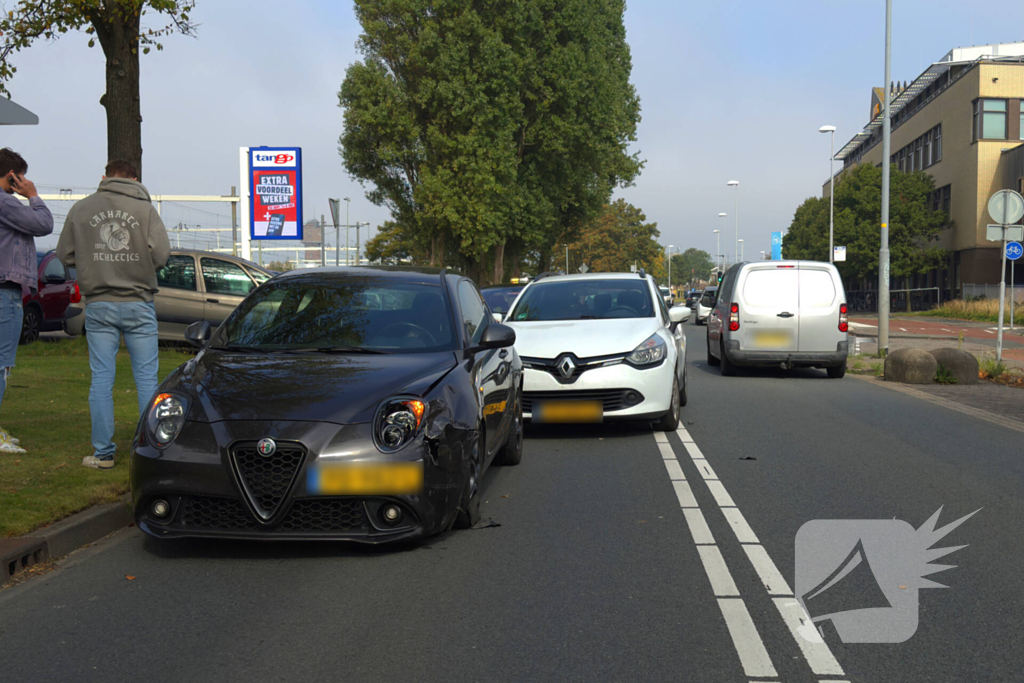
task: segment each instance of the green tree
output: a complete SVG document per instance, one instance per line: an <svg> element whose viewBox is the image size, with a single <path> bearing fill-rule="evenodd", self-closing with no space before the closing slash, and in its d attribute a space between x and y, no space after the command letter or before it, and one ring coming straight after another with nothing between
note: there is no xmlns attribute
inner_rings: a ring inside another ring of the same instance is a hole
<svg viewBox="0 0 1024 683"><path fill-rule="evenodd" d="M576 239L568 242L570 271L575 272L584 262L592 272L627 272L635 265L658 279L664 279L667 266L663 246L656 241L660 234L655 223L646 223L646 215L640 210L621 198L609 205L595 218L580 228ZM564 268L564 263L559 263L559 268Z"/></svg>
<svg viewBox="0 0 1024 683"><path fill-rule="evenodd" d="M708 252L691 247L682 253L672 255L672 285L685 285L694 280L708 280L714 264Z"/></svg>
<svg viewBox="0 0 1024 683"><path fill-rule="evenodd" d="M406 234L395 221L386 221L378 230L374 237L366 241L364 248L364 253L368 261L374 261L381 259L385 262L400 262L410 258L413 262L423 262L430 257L426 253L418 249L417 245L409 242L405 239Z"/></svg>
<svg viewBox="0 0 1024 683"><path fill-rule="evenodd" d="M894 166L891 171L890 215L889 230L891 275L897 279L939 268L948 257L946 250L934 245L943 229L951 226L946 212L932 210L931 195L934 190L934 180L925 172L902 173ZM871 164L862 164L842 176L835 189L834 244L847 246L847 261L836 264L844 277L856 279L877 279L880 242L881 189L881 169ZM783 258L828 261L829 235L829 198L808 198L796 211L793 221L783 240Z"/></svg>
<svg viewBox="0 0 1024 683"><path fill-rule="evenodd" d="M622 19L622 0L523 0L507 3L454 0L356 0L356 12L363 29L359 44L364 60L349 67L338 97L346 116L339 149L349 173L367 187L368 199L391 210L395 233L412 254L423 253L431 265L461 265L483 281L502 281L507 263L515 270L533 253L541 264L550 262L554 241L594 217L615 187L633 181L641 164L627 149L639 119L639 102L628 79L631 67Z"/></svg>
<svg viewBox="0 0 1024 683"><path fill-rule="evenodd" d="M0 93L9 95L6 86L18 69L12 62L13 55L28 47L38 40L52 41L70 31L84 30L90 37L88 43L92 48L98 40L106 59L106 91L99 103L106 109L108 152L108 159L125 159L135 164L141 175L142 167L140 80L139 55L148 53L152 47L162 51L161 37L177 32L187 35L195 35L196 26L190 19L195 0L18 0L14 8L0 18ZM149 12L164 16L163 25L156 28L142 26L143 16Z"/></svg>

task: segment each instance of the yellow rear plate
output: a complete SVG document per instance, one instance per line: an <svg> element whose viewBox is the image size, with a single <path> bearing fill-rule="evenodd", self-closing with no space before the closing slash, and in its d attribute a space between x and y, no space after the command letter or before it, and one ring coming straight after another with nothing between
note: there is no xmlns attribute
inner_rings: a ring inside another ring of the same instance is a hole
<svg viewBox="0 0 1024 683"><path fill-rule="evenodd" d="M320 495L410 495L422 493L423 484L423 462L398 462L396 463L366 463L318 464L310 467L307 476L307 493Z"/></svg>
<svg viewBox="0 0 1024 683"><path fill-rule="evenodd" d="M595 423L603 421L603 404L599 401L544 401L533 404L532 420L541 423Z"/></svg>
<svg viewBox="0 0 1024 683"><path fill-rule="evenodd" d="M754 348L763 349L785 349L792 345L792 338L789 334L781 332L756 332L753 336L753 344Z"/></svg>

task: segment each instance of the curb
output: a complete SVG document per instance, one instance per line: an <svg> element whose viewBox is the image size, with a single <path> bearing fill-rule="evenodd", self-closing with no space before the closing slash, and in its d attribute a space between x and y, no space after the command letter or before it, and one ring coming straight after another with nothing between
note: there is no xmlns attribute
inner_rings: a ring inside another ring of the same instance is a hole
<svg viewBox="0 0 1024 683"><path fill-rule="evenodd" d="M17 556L5 557L0 580L5 582L15 574L34 564L63 557L83 546L94 542L134 522L129 494L125 494L118 502L94 506L34 532L26 536L0 540L9 541L12 548L16 548Z"/></svg>

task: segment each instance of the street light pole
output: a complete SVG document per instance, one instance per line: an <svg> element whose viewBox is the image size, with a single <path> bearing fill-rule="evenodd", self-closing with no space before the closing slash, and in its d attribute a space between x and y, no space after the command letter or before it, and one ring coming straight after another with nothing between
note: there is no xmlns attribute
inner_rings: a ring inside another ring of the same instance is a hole
<svg viewBox="0 0 1024 683"><path fill-rule="evenodd" d="M739 262L743 262L744 258L743 257L743 246L744 241L742 238L738 240L740 252L739 255Z"/></svg>
<svg viewBox="0 0 1024 683"><path fill-rule="evenodd" d="M720 230L717 229L713 231L716 235L716 258L721 259L720 248ZM723 266L721 260L718 262L720 263L719 268ZM718 214L723 218L726 214Z"/></svg>
<svg viewBox="0 0 1024 683"><path fill-rule="evenodd" d="M566 274L569 274L569 261L568 246L569 245L565 244L565 248L566 252L565 251L566 263L565 270Z"/></svg>
<svg viewBox="0 0 1024 683"><path fill-rule="evenodd" d="M889 340L889 285L890 263L888 221L889 223L890 185L891 127L890 118L891 86L891 46L892 0L886 0L883 127L881 214L879 263L878 336L878 351L880 356L884 357L888 354Z"/></svg>
<svg viewBox="0 0 1024 683"><path fill-rule="evenodd" d="M831 133L830 154L830 212L829 235L830 239L829 248L829 262L834 263L834 174L833 170L835 126L828 125L820 127L818 132L825 133Z"/></svg>
<svg viewBox="0 0 1024 683"><path fill-rule="evenodd" d="M739 181L731 180L726 184L737 189L734 195L734 207L735 229L735 239L734 258L738 258L739 245L738 230L738 191Z"/></svg>
<svg viewBox="0 0 1024 683"><path fill-rule="evenodd" d="M342 199L346 202L346 266L350 265L349 250L349 226L350 228L349 216L350 198L346 197Z"/></svg>

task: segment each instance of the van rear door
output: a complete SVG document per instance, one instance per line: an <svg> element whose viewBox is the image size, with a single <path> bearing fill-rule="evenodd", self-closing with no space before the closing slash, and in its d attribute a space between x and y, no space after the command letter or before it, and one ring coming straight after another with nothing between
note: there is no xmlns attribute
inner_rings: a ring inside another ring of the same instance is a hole
<svg viewBox="0 0 1024 683"><path fill-rule="evenodd" d="M740 296L733 298L739 304L740 328L738 332L727 332L727 339L739 339L741 349L780 352L797 350L799 342L799 275L795 265L766 265L762 266L748 266L740 287Z"/></svg>
<svg viewBox="0 0 1024 683"><path fill-rule="evenodd" d="M799 269L800 312L799 319L799 352L836 352L837 343L845 338L846 334L839 331L839 307L842 302L833 274L826 263L821 266L801 263Z"/></svg>

